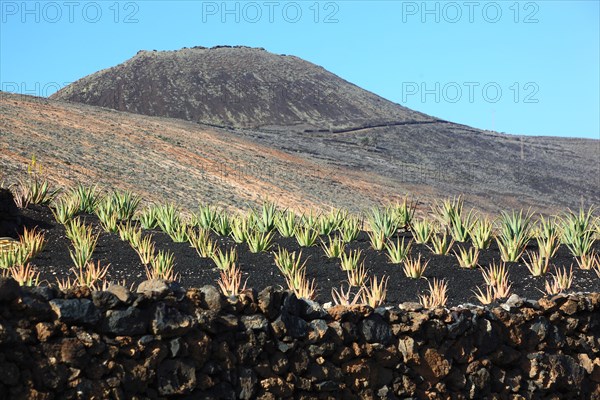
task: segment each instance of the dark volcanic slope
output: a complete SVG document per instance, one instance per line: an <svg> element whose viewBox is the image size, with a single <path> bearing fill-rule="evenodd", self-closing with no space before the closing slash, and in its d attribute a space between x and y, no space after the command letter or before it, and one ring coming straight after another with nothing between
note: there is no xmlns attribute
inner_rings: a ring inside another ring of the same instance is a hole
<svg viewBox="0 0 600 400"><path fill-rule="evenodd" d="M131 59L119 65L85 77L56 93L51 98L79 102L147 115L169 117L217 125L248 128L286 126L310 129L349 128L375 124L433 120L432 118L400 106L364 90L348 82L318 66L293 56L278 55L259 49L240 47L218 47L210 49L198 47L176 51L141 51Z"/></svg>
<svg viewBox="0 0 600 400"><path fill-rule="evenodd" d="M291 131L266 132L243 132L261 143L299 154L307 154L328 164L378 175L396 183L389 191L417 184L414 194L425 197L439 193L444 197L464 193L472 204L490 210L532 207L539 210L596 206L600 205L600 141L587 139L520 136L501 134L474 129L463 125L437 122L373 128L344 132L319 132L299 134Z"/></svg>
<svg viewBox="0 0 600 400"><path fill-rule="evenodd" d="M78 181L97 183L101 186L133 190L151 201L175 201L191 211L202 200L234 208L242 208L268 196L282 206L301 210L311 207L326 209L330 206L343 207L359 211L381 202L398 200L410 193L428 205L434 200L464 193L467 204L485 211L496 212L501 209L534 207L538 211L555 212L567 207L578 208L582 199L586 206L600 204L597 167L599 141L575 139L527 138L487 133L452 124L445 124L443 130L436 124L389 127L343 133L323 133L299 134L285 131L227 130L169 118L150 117L79 104L4 93L0 93L0 182L11 183L24 174L30 155L37 155L53 183L68 187Z"/></svg>
<svg viewBox="0 0 600 400"><path fill-rule="evenodd" d="M292 56L275 55L261 49L220 47L211 49L197 48L163 52L142 52L123 64L88 76L61 90L52 98L164 118L159 122L141 120L128 113L111 114L110 118L124 121L135 120L136 124L122 123L141 135L149 130L144 125L170 130L171 122L179 119L233 128L219 129L189 122L173 136L173 144L185 153L197 147L201 150L205 130L213 132L211 138L233 143L240 137L256 146L266 155L243 153L261 166L250 174L261 173L268 166L275 174L260 177L270 185L284 186L297 181L296 187L285 188L287 193L319 203L359 207L371 203L373 198L389 198L409 192L425 200L464 193L469 204L488 211L511 208L531 207L541 211L555 212L559 209L600 204L600 141L568 138L528 137L499 134L439 120L400 106L361 89L315 65ZM19 133L8 125L5 131L18 137L28 130L63 129L65 124L51 116L32 113L31 102L9 103L5 115L15 119L15 125L25 124L28 128ZM118 124L102 127L112 142L108 146L119 149L121 141L130 141ZM318 174L326 178L315 184L304 179L305 172L295 166L300 165L326 172ZM225 164L235 162L225 145L213 156ZM75 103L51 102L44 105L70 114ZM283 166L275 159L289 157L300 164ZM150 153L142 155L146 163L163 162ZM251 190L256 194L271 194L266 186ZM97 129L87 123L78 127L88 133ZM101 109L90 107L91 115L102 114ZM184 156L176 168L186 170ZM20 137L23 146L29 138ZM222 193L218 183L214 192ZM193 176L189 175L190 184L194 186Z"/></svg>

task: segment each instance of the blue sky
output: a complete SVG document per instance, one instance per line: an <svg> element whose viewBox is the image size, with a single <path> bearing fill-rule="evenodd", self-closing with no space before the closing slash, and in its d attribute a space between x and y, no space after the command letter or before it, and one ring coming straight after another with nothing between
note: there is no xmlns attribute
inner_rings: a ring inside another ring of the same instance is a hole
<svg viewBox="0 0 600 400"><path fill-rule="evenodd" d="M193 46L242 45L265 48L271 52L296 55L324 67L347 80L395 102L440 118L481 128L516 134L566 136L600 138L600 42L600 10L598 1L323 1L247 1L233 2L211 1L1 1L0 62L1 90L46 96L68 83L96 71L121 63L142 49L170 50Z"/></svg>

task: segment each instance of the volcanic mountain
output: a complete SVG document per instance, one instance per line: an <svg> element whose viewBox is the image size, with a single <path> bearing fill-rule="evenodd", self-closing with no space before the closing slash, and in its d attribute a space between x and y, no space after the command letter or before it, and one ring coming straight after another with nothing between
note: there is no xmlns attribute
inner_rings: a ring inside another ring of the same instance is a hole
<svg viewBox="0 0 600 400"><path fill-rule="evenodd" d="M487 211L530 206L543 212L600 204L600 140L505 135L448 122L402 107L354 85L320 67L293 56L276 55L261 49L222 46L214 48L195 48L172 51L142 51L124 63L83 78L45 100L2 95L0 131L10 139L2 154L25 155L35 149L31 138L37 136L47 144L35 147L41 160L46 154L53 164L68 163L76 176L102 179L105 184L135 188L152 199L163 198L191 204L203 199L238 206L269 195L289 206L341 206L357 209L411 194L426 202L465 193L467 203ZM15 162L3 156L0 163L5 169ZM201 181L200 170L203 178L219 175L217 180ZM77 147L65 144L74 139Z"/></svg>
<svg viewBox="0 0 600 400"><path fill-rule="evenodd" d="M208 49L202 47L188 48L177 51L141 51L131 59L117 66L94 73L60 90L51 98L79 102L147 115L177 118L200 123L242 128L291 127L311 129L344 129L377 123L381 124L411 121L432 121L432 118L393 103L348 82L318 66L294 56L276 55L262 49L220 46Z"/></svg>

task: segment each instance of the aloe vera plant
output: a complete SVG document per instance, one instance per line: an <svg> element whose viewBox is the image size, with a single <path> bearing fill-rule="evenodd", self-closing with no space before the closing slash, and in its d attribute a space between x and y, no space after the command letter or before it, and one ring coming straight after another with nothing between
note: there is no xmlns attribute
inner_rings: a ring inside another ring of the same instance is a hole
<svg viewBox="0 0 600 400"><path fill-rule="evenodd" d="M161 250L155 254L154 258L150 261L150 267L146 266L146 272L148 279L160 279L168 281L173 281L177 280L178 276L174 271L175 259L173 253L167 252Z"/></svg>
<svg viewBox="0 0 600 400"><path fill-rule="evenodd" d="M340 266L343 271L347 271L355 269L360 265L360 261L362 256L362 251L359 249L355 250L352 250L347 253L343 252L340 256Z"/></svg>
<svg viewBox="0 0 600 400"><path fill-rule="evenodd" d="M79 209L79 204L77 200L70 196L69 196L56 199L50 209L54 217L58 223L64 225L75 216Z"/></svg>
<svg viewBox="0 0 600 400"><path fill-rule="evenodd" d="M451 227L453 223L455 223L461 219L463 207L463 200L461 196L459 196L451 199L447 199L440 203L436 201L432 207L432 211L434 215L440 222L444 227Z"/></svg>
<svg viewBox="0 0 600 400"><path fill-rule="evenodd" d="M196 251L201 258L211 258L216 250L216 245L210 237L210 230L202 228L196 229L190 227L188 231L188 240L191 245Z"/></svg>
<svg viewBox="0 0 600 400"><path fill-rule="evenodd" d="M492 242L493 236L492 234L493 230L493 224L489 219L485 218L483 219L475 220L473 224L470 229L469 236L474 247L480 250L488 249Z"/></svg>
<svg viewBox="0 0 600 400"><path fill-rule="evenodd" d="M397 227L400 229L408 230L412 223L416 209L417 202L413 200L409 201L408 197L405 197L402 203L397 203L393 210L394 215Z"/></svg>
<svg viewBox="0 0 600 400"><path fill-rule="evenodd" d="M231 232L230 234L234 241L239 244L244 243L247 239L249 233L252 228L249 225L249 218L242 216L233 216L230 221L231 228Z"/></svg>
<svg viewBox="0 0 600 400"><path fill-rule="evenodd" d="M593 213L594 209L590 208L586 213L582 207L577 214L571 211L569 211L562 219L563 242L569 249L574 257L579 257L587 255L590 251L595 241L593 219Z"/></svg>
<svg viewBox="0 0 600 400"><path fill-rule="evenodd" d="M316 229L317 217L314 215L312 210L311 210L307 213L305 213L301 215L300 221L301 225L305 228Z"/></svg>
<svg viewBox="0 0 600 400"><path fill-rule="evenodd" d="M275 219L275 225L278 231L281 236L286 238L293 237L295 234L297 226L297 221L296 216L291 210L286 210L286 211L278 213Z"/></svg>
<svg viewBox="0 0 600 400"><path fill-rule="evenodd" d="M157 206L147 206L138 216L138 220L143 229L154 229L158 227L158 218L159 210Z"/></svg>
<svg viewBox="0 0 600 400"><path fill-rule="evenodd" d="M368 234L370 241L371 247L375 250L380 251L384 249L386 242L386 237L384 233L385 232L368 232Z"/></svg>
<svg viewBox="0 0 600 400"><path fill-rule="evenodd" d="M247 242L250 252L254 253L258 253L270 250L273 238L273 231L266 232L256 231L247 234Z"/></svg>
<svg viewBox="0 0 600 400"><path fill-rule="evenodd" d="M345 243L349 243L357 239L360 232L360 228L361 222L357 217L347 217L341 224L338 230L341 238Z"/></svg>
<svg viewBox="0 0 600 400"><path fill-rule="evenodd" d="M209 205L205 204L199 206L199 213L194 215L194 221L196 225L204 229L213 229L213 225L215 221L217 214L216 209Z"/></svg>
<svg viewBox="0 0 600 400"><path fill-rule="evenodd" d="M95 208L99 197L99 194L97 185L91 186L84 186L83 184L79 183L69 192L69 196L75 201L77 205L78 211L90 214L94 213Z"/></svg>
<svg viewBox="0 0 600 400"><path fill-rule="evenodd" d="M406 258L410 254L410 250L412 245L412 241L409 241L406 245L404 237L400 243L400 238L397 238L396 243L389 241L386 245L387 254L389 259L391 263L396 264L401 264Z"/></svg>
<svg viewBox="0 0 600 400"><path fill-rule="evenodd" d="M130 191L124 190L126 191L114 191L111 196L111 201L115 204L118 215L118 220L128 220L132 219L138 206L142 198Z"/></svg>
<svg viewBox="0 0 600 400"><path fill-rule="evenodd" d="M386 239L391 237L398 230L397 221L393 209L388 207L389 208L372 208L370 212L366 215L372 232L380 236L382 235Z"/></svg>
<svg viewBox="0 0 600 400"><path fill-rule="evenodd" d="M502 211L500 223L500 234L496 239L501 255L502 260L508 262L517 262L521 257L530 238L531 215L528 211L525 215L522 210L518 213L514 210L511 215Z"/></svg>
<svg viewBox="0 0 600 400"><path fill-rule="evenodd" d="M262 204L261 213L259 214L255 214L255 218L256 226L259 232L265 233L270 232L275 228L276 212L277 212L275 204L268 201L266 201Z"/></svg>
<svg viewBox="0 0 600 400"><path fill-rule="evenodd" d="M431 224L427 219L423 219L413 221L411 229L415 242L419 244L423 244L427 243L430 239L433 233L433 228Z"/></svg>
<svg viewBox="0 0 600 400"><path fill-rule="evenodd" d="M295 237L298 243L302 247L310 247L315 244L318 237L318 231L307 227L303 226L296 229Z"/></svg>
<svg viewBox="0 0 600 400"><path fill-rule="evenodd" d="M218 234L222 236L229 236L231 233L231 226L229 217L226 213L222 212L217 214L215 219L213 222L213 231Z"/></svg>
<svg viewBox="0 0 600 400"><path fill-rule="evenodd" d="M59 189L51 190L48 180L44 176L42 165L38 163L34 154L29 164L27 171L28 176L27 179L20 179L15 191L14 196L15 204L20 208L24 208L31 204L38 204L45 205L50 203L60 191Z"/></svg>
<svg viewBox="0 0 600 400"><path fill-rule="evenodd" d="M464 242L468 241L470 237L470 233L473 228L475 223L475 219L473 215L472 209L467 215L454 214L451 218L451 222L449 226L450 232L455 241L460 242Z"/></svg>
<svg viewBox="0 0 600 400"><path fill-rule="evenodd" d="M327 258L332 259L339 258L342 252L344 252L345 245L340 237L336 235L332 236L329 236L327 242L321 241L321 246Z"/></svg>
<svg viewBox="0 0 600 400"><path fill-rule="evenodd" d="M317 218L316 223L317 231L319 235L329 235L336 227L335 221L332 219L327 215L321 215Z"/></svg>
<svg viewBox="0 0 600 400"><path fill-rule="evenodd" d="M119 214L116 203L113 202L111 197L106 197L98 201L96 205L95 212L97 216L100 221L103 228L106 232L116 233L118 229L119 218Z"/></svg>
<svg viewBox="0 0 600 400"><path fill-rule="evenodd" d="M175 232L182 224L180 212L179 208L173 203L169 203L161 205L156 208L156 216L158 225L162 231L168 234Z"/></svg>
<svg viewBox="0 0 600 400"><path fill-rule="evenodd" d="M406 276L413 279L417 279L422 277L430 261L422 262L421 254L419 253L417 258L406 257L403 262L404 265L403 270Z"/></svg>
<svg viewBox="0 0 600 400"><path fill-rule="evenodd" d="M307 261L301 262L302 254L301 250L298 254L295 252L290 252L286 249L280 247L277 252L274 253L274 261L276 265L284 277L290 276L305 268Z"/></svg>
<svg viewBox="0 0 600 400"><path fill-rule="evenodd" d="M458 262L460 267L467 269L472 269L476 268L478 264L477 264L479 256L479 249L473 247L469 248L459 247L459 251L454 253Z"/></svg>
<svg viewBox="0 0 600 400"><path fill-rule="evenodd" d="M449 240L448 236L446 232L442 234L436 234L432 235L431 240L431 246L428 246L431 251L435 254L440 255L447 255L449 252L454 242L454 239Z"/></svg>
<svg viewBox="0 0 600 400"><path fill-rule="evenodd" d="M233 267L237 261L238 257L236 248L231 248L227 251L222 251L221 249L217 248L213 253L211 257L218 269L223 270L229 269Z"/></svg>

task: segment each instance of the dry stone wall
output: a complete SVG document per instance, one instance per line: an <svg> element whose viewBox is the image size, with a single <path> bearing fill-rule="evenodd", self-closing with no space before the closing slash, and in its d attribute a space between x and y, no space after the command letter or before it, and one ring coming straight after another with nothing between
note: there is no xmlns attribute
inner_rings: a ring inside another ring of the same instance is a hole
<svg viewBox="0 0 600 400"><path fill-rule="evenodd" d="M321 305L269 287L258 293L250 290L235 298L225 298L212 285L189 290L161 281L145 281L134 294L120 285L99 293L81 289L62 294L49 287L21 288L12 279L0 278L0 399L147 399L170 398L193 399L378 399L417 398L575 399L600 398L600 294L559 296L532 302L514 297L501 306L488 310L476 307L424 310L414 303L388 309L330 307L327 311Z"/></svg>

